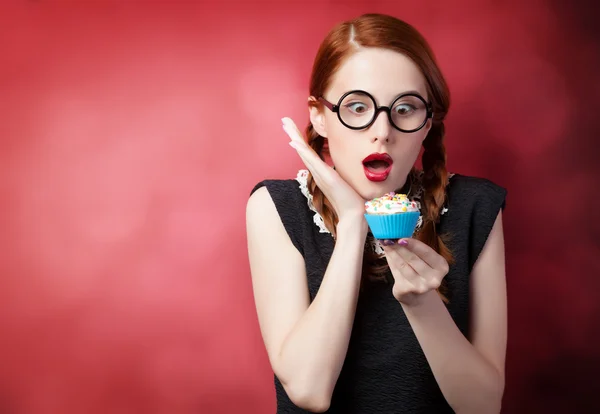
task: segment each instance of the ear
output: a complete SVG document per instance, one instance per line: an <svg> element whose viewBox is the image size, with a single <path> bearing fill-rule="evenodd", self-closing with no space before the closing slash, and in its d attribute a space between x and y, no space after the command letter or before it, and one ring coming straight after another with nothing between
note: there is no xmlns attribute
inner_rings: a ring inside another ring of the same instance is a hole
<svg viewBox="0 0 600 414"><path fill-rule="evenodd" d="M325 118L324 114L323 107L316 99L315 97L311 96L308 99L309 112L310 118L311 123L316 132L322 137L327 138L327 135L325 125Z"/></svg>

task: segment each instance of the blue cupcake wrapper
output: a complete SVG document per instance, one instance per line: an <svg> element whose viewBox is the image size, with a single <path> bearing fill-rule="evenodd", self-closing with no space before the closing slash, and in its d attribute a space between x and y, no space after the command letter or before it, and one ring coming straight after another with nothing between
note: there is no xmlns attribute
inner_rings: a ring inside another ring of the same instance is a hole
<svg viewBox="0 0 600 414"><path fill-rule="evenodd" d="M420 216L420 212L410 212L391 214L373 215L375 214L365 214L365 217L372 233L376 239L393 239L408 238L412 237L417 223Z"/></svg>

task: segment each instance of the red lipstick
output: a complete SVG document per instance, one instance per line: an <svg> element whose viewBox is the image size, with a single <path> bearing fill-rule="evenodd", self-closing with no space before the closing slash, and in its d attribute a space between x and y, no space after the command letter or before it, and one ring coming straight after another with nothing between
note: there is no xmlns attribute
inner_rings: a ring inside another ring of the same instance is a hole
<svg viewBox="0 0 600 414"><path fill-rule="evenodd" d="M392 158L386 153L373 153L368 156L363 160L363 164L365 175L370 181L376 182L380 182L386 180L388 176L391 171L393 162Z"/></svg>

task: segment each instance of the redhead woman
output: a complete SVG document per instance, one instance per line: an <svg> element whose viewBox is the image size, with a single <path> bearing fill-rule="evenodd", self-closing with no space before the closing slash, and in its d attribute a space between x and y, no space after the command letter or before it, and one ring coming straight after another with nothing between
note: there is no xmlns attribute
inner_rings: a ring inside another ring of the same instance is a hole
<svg viewBox="0 0 600 414"><path fill-rule="evenodd" d="M306 167L294 179L261 181L253 190L247 205L247 237L254 296L261 332L275 377L277 413L499 413L504 390L504 373L507 332L507 307L502 216L507 190L486 179L447 172L444 121L450 106L449 90L429 44L417 30L407 23L387 15L367 14L335 26L322 42L314 61L308 96L309 124L303 134L289 117L282 120L286 136ZM391 192L406 194L419 205L421 217L412 237L395 240L374 240L365 218L365 202ZM420 156L422 168L415 167Z"/></svg>

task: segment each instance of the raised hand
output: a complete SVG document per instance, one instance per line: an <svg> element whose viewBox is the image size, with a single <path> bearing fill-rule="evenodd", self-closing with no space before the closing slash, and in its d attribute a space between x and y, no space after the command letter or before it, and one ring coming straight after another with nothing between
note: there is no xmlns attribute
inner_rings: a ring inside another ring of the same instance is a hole
<svg viewBox="0 0 600 414"><path fill-rule="evenodd" d="M365 210L364 206L365 200L346 182L342 178L334 169L327 165L307 143L303 135L292 120L288 118L282 118L283 128L290 138L290 145L297 151L303 162L314 178L316 183L332 205L336 212L340 221L344 218L348 217L364 219L364 214Z"/></svg>

